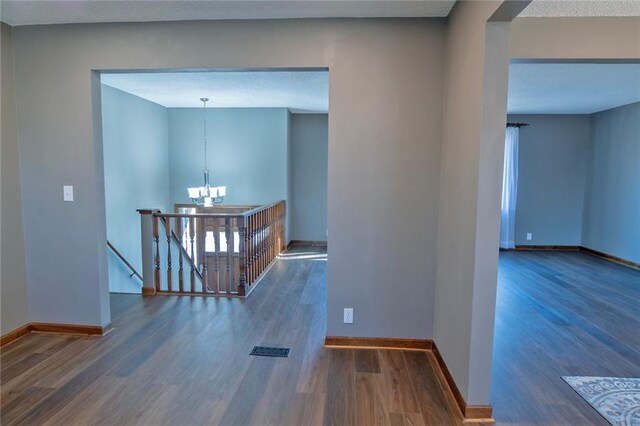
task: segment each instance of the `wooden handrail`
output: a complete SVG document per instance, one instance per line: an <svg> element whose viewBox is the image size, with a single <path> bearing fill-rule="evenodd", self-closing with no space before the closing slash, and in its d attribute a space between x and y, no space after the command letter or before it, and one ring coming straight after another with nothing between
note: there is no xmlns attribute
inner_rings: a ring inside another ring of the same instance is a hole
<svg viewBox="0 0 640 426"><path fill-rule="evenodd" d="M231 212L220 209L199 207L192 213L162 213L155 210L152 214L155 270L154 279L156 292L172 294L232 295L245 296L249 294L285 246L284 239L286 208L286 202L282 200L261 206L246 206L249 210L240 210L244 206L234 206L235 211ZM172 255L174 244L179 246L177 263ZM167 246L165 254L161 254L160 245ZM176 205L176 211L183 211L181 205ZM189 280L183 277L189 268ZM183 257L187 260L185 269L183 263ZM184 241L190 248L185 247L180 241Z"/></svg>
<svg viewBox="0 0 640 426"><path fill-rule="evenodd" d="M236 218L243 217L243 214L237 213L177 213L155 213L152 215L157 217L178 218L187 218L191 217L200 218L207 218L211 217L224 218Z"/></svg>
<svg viewBox="0 0 640 426"><path fill-rule="evenodd" d="M137 277L142 281L143 279L142 275L136 270L133 266L115 247L111 242L107 240L107 245L123 262L132 272L133 273L129 276L131 277L135 275Z"/></svg>
<svg viewBox="0 0 640 426"><path fill-rule="evenodd" d="M276 201L266 205L256 207L256 208L247 211L241 214L245 218L254 214L268 209L274 207L279 204L285 202L282 200L278 201Z"/></svg>
<svg viewBox="0 0 640 426"><path fill-rule="evenodd" d="M200 218L246 218L250 216L275 206L283 202L282 200L280 201L272 202L272 203L261 206L256 207L250 210L240 213L161 213L163 212L154 213L153 216L164 218L187 218L191 217Z"/></svg>

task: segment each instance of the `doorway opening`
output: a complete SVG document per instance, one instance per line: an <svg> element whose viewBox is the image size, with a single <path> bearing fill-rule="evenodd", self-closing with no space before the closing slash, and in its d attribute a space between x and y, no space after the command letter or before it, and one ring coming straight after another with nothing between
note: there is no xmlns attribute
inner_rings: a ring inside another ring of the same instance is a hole
<svg viewBox="0 0 640 426"><path fill-rule="evenodd" d="M111 293L142 293L152 277L152 289L165 293L246 296L282 251L290 245L327 246L328 69L254 69L232 70L207 70L185 70L119 71L101 73L101 94L107 235L110 249L108 253L109 287ZM149 231L145 236L145 214ZM200 190L197 198L190 192Z"/></svg>
<svg viewBox="0 0 640 426"><path fill-rule="evenodd" d="M640 166L640 63L569 63L525 60L511 63L510 67L506 147L505 155L501 241L496 308L492 386L492 403L496 422L515 423L530 421L531 417L544 424L588 424L602 422L601 415L572 389L570 376L611 377L638 377L640 335L632 330L640 328L635 302L640 298ZM545 411L531 411L531 401L540 400L544 388Z"/></svg>

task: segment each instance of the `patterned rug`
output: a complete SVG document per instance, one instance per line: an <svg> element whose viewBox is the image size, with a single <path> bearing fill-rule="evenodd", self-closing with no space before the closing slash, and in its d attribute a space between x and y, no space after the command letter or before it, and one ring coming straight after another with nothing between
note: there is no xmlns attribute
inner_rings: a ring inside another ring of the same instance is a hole
<svg viewBox="0 0 640 426"><path fill-rule="evenodd" d="M584 399L594 408L611 424L617 426L640 426L640 378L591 377L581 376L564 376L563 379L568 384Z"/></svg>

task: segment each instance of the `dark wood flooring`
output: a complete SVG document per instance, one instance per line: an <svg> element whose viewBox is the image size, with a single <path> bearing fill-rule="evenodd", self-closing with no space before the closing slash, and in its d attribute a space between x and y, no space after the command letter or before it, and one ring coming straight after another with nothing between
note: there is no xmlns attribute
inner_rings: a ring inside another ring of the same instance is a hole
<svg viewBox="0 0 640 426"><path fill-rule="evenodd" d="M199 425L410 425L459 424L461 420L439 387L430 359L425 352L381 350L329 349L323 347L326 316L326 261L322 249L298 247L282 256L247 300L196 297L112 295L112 315L114 331L102 338L31 334L4 348L1 355L1 424L6 425L88 425L92 424ZM291 347L290 358L253 357L248 355L255 344Z"/></svg>
<svg viewBox="0 0 640 426"><path fill-rule="evenodd" d="M0 422L4 425L79 425L102 424L190 425L207 424L232 425L410 425L459 424L461 419L439 386L429 357L425 353L384 350L324 349L326 298L325 291L326 263L322 249L299 247L283 255L248 300L192 297L112 295L113 332L102 338L31 334L4 348L1 355ZM581 253L537 252L504 252L500 257L492 395L494 416L499 424L582 425L607 423L561 379L561 375L586 375L640 377L640 272ZM292 349L289 359L248 356L254 345L288 346Z"/></svg>
<svg viewBox="0 0 640 426"><path fill-rule="evenodd" d="M501 252L500 261L494 351L492 397L495 419L500 424L579 425L604 425L609 424L564 382L560 376L568 375L640 377L640 272L587 254L575 252Z"/></svg>

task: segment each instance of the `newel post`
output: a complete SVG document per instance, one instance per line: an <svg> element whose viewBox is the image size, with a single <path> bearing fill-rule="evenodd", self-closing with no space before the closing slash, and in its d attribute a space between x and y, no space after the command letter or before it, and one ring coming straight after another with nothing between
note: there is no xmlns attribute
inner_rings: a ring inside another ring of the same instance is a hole
<svg viewBox="0 0 640 426"><path fill-rule="evenodd" d="M154 256L154 243L153 220L153 214L161 212L157 209L140 209L136 210L140 213L141 223L141 232L142 268L143 282L142 295L154 295L156 292L154 278L155 261Z"/></svg>
<svg viewBox="0 0 640 426"><path fill-rule="evenodd" d="M238 285L237 291L239 296L245 296L247 288L247 275L248 271L246 263L247 261L246 249L247 245L247 233L246 222L244 217L237 218L237 225L239 233L239 256Z"/></svg>

